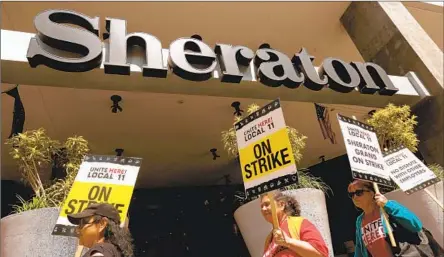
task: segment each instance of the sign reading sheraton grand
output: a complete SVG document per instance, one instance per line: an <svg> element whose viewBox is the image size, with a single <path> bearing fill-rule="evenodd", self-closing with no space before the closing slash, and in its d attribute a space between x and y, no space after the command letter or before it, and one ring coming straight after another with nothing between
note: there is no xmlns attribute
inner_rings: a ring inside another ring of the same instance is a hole
<svg viewBox="0 0 444 257"><path fill-rule="evenodd" d="M314 58L303 48L291 58L276 50L269 48L260 48L255 53L250 49L244 46L234 46L226 44L216 44L214 49L200 40L193 38L180 38L172 42L169 48L168 65L163 64L162 44L155 36L140 32L127 34L125 20L110 18L106 18L106 33L103 33L103 40L109 40L109 50L104 61L104 72L108 74L130 75L130 68L127 49L132 46L141 46L145 51L145 62L142 68L143 76L149 77L166 78L168 73L168 69L181 78L194 81L204 81L210 79L215 69L219 66L221 70L221 81L229 83L241 83L245 71L252 61L257 71L258 80L265 85L272 87L278 87L282 85L289 88L298 88L301 84L312 90L318 91L326 87L338 92L347 93L352 91L357 87L362 94L373 94L377 92L382 95L393 95L398 91L382 68L374 63L347 62L334 58L326 58L318 72L312 62ZM38 33L30 41L27 56L29 64L33 67L44 65L60 71L71 72L85 72L100 67L103 57L103 48L99 30L99 17L93 18L77 12L62 10L47 10L38 14L35 18L34 23ZM62 55L61 51L70 52L70 56ZM78 27L63 25L70 24ZM71 54L78 54L74 58Z"/></svg>

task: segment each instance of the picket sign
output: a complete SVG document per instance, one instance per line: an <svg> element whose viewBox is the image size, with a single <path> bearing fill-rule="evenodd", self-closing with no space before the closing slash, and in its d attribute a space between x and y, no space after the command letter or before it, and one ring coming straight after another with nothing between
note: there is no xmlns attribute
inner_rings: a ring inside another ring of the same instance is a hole
<svg viewBox="0 0 444 257"><path fill-rule="evenodd" d="M62 207L55 226L51 234L54 235L77 237L76 226L70 223L67 215L81 212L92 203L101 203L105 202L113 205L119 212L122 223L119 225L123 226L127 217L129 206L134 188L142 161L141 158L117 156L91 155L86 155L80 166L79 170L68 195Z"/></svg>
<svg viewBox="0 0 444 257"><path fill-rule="evenodd" d="M68 221L67 214L82 212L89 204L94 203L106 202L114 205L119 212L122 222L120 227L127 227L129 223L129 219L127 216L129 206L134 187L141 164L143 159L139 158L118 156L86 155L80 166L79 170L64 204L52 233L54 235L77 237L76 226L72 224ZM74 257L80 257L85 247L78 244Z"/></svg>
<svg viewBox="0 0 444 257"><path fill-rule="evenodd" d="M426 188L441 181L430 169L407 148L403 146L391 149L385 149L384 160L389 173L393 181L399 186L402 191L408 195L416 192L420 190L424 190L428 194L431 199L439 205L441 209L444 209L443 204Z"/></svg>
<svg viewBox="0 0 444 257"><path fill-rule="evenodd" d="M384 207L380 207L381 212L383 213L383 218L386 225L387 223L387 230L391 244L394 247L396 247L396 242L393 233L392 229L388 220L388 215L384 209L382 208ZM380 192L379 187L377 183L373 182L373 186L376 194L380 194ZM356 116L353 115L352 118L355 120L357 120Z"/></svg>
<svg viewBox="0 0 444 257"><path fill-rule="evenodd" d="M297 171L290 140L287 131L280 100L277 99L254 112L235 124L236 138L239 154L240 165L247 199L251 199L258 196L267 195L270 199L273 228L278 229L279 223L276 211L276 203L274 199L275 194L274 191L278 189L298 182Z"/></svg>

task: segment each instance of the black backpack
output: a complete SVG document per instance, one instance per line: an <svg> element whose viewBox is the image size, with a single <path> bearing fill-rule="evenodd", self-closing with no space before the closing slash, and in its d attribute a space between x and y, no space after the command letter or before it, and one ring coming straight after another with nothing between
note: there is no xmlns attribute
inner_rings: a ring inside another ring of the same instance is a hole
<svg viewBox="0 0 444 257"><path fill-rule="evenodd" d="M417 232L412 232L403 227L398 223L391 217L389 217L389 222L393 230L393 234L396 242L397 242L397 246L392 248L393 256L400 257L444 257L444 250L438 243L434 238L430 231L423 227L421 231ZM387 237L386 239L390 246L391 245L389 240Z"/></svg>

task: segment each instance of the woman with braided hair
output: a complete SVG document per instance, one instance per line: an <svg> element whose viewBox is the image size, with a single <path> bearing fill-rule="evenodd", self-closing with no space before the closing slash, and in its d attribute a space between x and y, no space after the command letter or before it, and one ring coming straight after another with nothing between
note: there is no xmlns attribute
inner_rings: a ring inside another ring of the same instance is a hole
<svg viewBox="0 0 444 257"><path fill-rule="evenodd" d="M320 233L310 221L300 216L300 206L297 200L281 191L279 191L274 195L274 199L276 202L276 212L279 223L279 229L273 230L267 238L265 244L264 253L263 257L328 257L328 249ZM261 212L267 222L272 223L271 201L268 195L263 195L261 198Z"/></svg>

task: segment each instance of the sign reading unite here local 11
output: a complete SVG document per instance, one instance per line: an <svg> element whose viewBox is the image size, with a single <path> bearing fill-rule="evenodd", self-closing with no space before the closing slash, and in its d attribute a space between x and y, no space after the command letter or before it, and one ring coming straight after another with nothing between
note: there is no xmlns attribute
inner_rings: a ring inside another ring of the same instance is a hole
<svg viewBox="0 0 444 257"><path fill-rule="evenodd" d="M387 169L392 179L406 194L410 194L416 192L441 181L434 173L407 148L403 147L400 147L384 153L384 158Z"/></svg>
<svg viewBox="0 0 444 257"><path fill-rule="evenodd" d="M373 182L387 186L392 187L393 183L386 169L383 157L376 134L373 127L353 119L338 114L339 123L344 140L351 169L353 178Z"/></svg>
<svg viewBox="0 0 444 257"><path fill-rule="evenodd" d="M298 182L297 170L281 106L279 100L275 100L235 124L236 135L243 180L247 199L251 199L261 194L287 186Z"/></svg>
<svg viewBox="0 0 444 257"><path fill-rule="evenodd" d="M82 211L89 205L93 203L101 203L105 202L111 204L118 210L121 220L121 226L125 223L132 195L142 161L142 158L93 155L86 155L83 161L67 198L62 208L54 229L51 235L59 235L76 237L75 226L68 221L67 215L77 213Z"/></svg>

